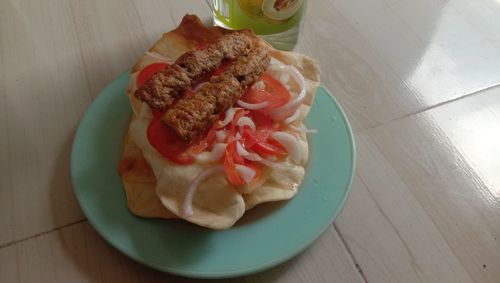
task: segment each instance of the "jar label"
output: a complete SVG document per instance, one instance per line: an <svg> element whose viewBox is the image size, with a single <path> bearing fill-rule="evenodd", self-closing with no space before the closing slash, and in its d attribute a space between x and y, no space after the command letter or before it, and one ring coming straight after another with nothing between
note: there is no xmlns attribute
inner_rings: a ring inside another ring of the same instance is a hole
<svg viewBox="0 0 500 283"><path fill-rule="evenodd" d="M280 33L290 29L298 25L305 11L307 0L213 0L214 16L216 20L221 22L225 26L234 29L252 28L256 34L265 35Z"/></svg>

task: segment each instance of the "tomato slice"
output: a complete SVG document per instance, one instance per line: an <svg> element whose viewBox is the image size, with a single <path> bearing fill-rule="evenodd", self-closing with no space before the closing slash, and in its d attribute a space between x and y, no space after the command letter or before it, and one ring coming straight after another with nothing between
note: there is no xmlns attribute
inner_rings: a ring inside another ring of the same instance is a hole
<svg viewBox="0 0 500 283"><path fill-rule="evenodd" d="M274 122L274 120L267 114L261 111L251 111L249 115L254 122L257 127L270 127Z"/></svg>
<svg viewBox="0 0 500 283"><path fill-rule="evenodd" d="M192 85L191 87L192 89L196 89L202 84L209 81L211 78L213 76L222 74L232 63L235 60L224 60L220 66L215 70L213 72L209 72L205 73L198 77L196 79Z"/></svg>
<svg viewBox="0 0 500 283"><path fill-rule="evenodd" d="M276 156L283 157L287 155L287 153L286 149L282 148L282 146L276 143L270 143L258 142L251 148L253 149L257 152L263 154L267 154Z"/></svg>
<svg viewBox="0 0 500 283"><path fill-rule="evenodd" d="M216 125L214 124L210 129L204 139L202 139L199 143L195 145L190 148L190 152L196 154L203 152L206 149L211 149L213 146L215 142L216 138Z"/></svg>
<svg viewBox="0 0 500 283"><path fill-rule="evenodd" d="M288 153L285 147L271 137L271 134L275 131L274 128L259 128L261 129L257 129L256 134L255 132L256 138L260 141L261 141L258 145L258 146L263 148L265 147L264 151L273 151L271 152L273 153L269 152L266 153L278 156L286 156Z"/></svg>
<svg viewBox="0 0 500 283"><path fill-rule="evenodd" d="M161 154L168 159L175 163L185 165L194 163L193 157L188 154L187 151L190 146L182 141L174 132L164 125L161 119L162 116L158 112L154 112L154 117L151 121L147 129L147 137L150 144Z"/></svg>
<svg viewBox="0 0 500 283"><path fill-rule="evenodd" d="M263 102L267 100L268 96L271 96L268 92L263 89L258 89L254 87L251 87L247 89L247 90L243 95L241 99L246 102L249 103L255 104Z"/></svg>
<svg viewBox="0 0 500 283"><path fill-rule="evenodd" d="M292 99L290 93L282 83L271 76L267 74L263 74L259 79L264 82L265 88L263 89L258 89L254 87L251 87L247 89L246 93L242 96L242 100L248 103L260 103L266 101L268 102L268 106L262 110L264 111L268 111L279 107L287 103Z"/></svg>
<svg viewBox="0 0 500 283"><path fill-rule="evenodd" d="M140 87L156 73L164 69L170 65L166 63L154 63L147 66L141 70L137 78L136 83L137 87Z"/></svg>
<svg viewBox="0 0 500 283"><path fill-rule="evenodd" d="M243 137L245 146L250 148L258 153L262 154L266 154L281 157L287 156L287 151L282 145L270 138L270 134L272 133L272 130L263 128L265 129L258 129L255 134L250 131L252 130L246 129L243 132Z"/></svg>
<svg viewBox="0 0 500 283"><path fill-rule="evenodd" d="M150 108L151 111L153 115L153 119L161 119L161 118L163 115L165 113L159 110L154 108Z"/></svg>
<svg viewBox="0 0 500 283"><path fill-rule="evenodd" d="M234 60L231 60L225 59L221 64L213 73L214 76L219 75L223 73L233 64Z"/></svg>
<svg viewBox="0 0 500 283"><path fill-rule="evenodd" d="M242 137L242 142L246 149L247 148L252 148L258 141L251 131L252 130L246 129L244 129Z"/></svg>
<svg viewBox="0 0 500 283"><path fill-rule="evenodd" d="M255 175L253 179L254 180L260 177L261 171L259 167L245 160L237 154L236 143L235 139L228 144L226 148L226 154L224 161L224 165L226 176L229 182L234 186L240 186L246 184L245 180L241 177L236 169L236 164L243 165L249 167L255 171Z"/></svg>
<svg viewBox="0 0 500 283"><path fill-rule="evenodd" d="M261 78L266 86L266 91L271 94L267 98L268 104L267 110L275 109L286 104L291 100L291 96L289 92L283 84L269 75L265 74Z"/></svg>
<svg viewBox="0 0 500 283"><path fill-rule="evenodd" d="M269 128L264 127L256 130L255 135L256 139L260 142L268 142L273 131L273 130Z"/></svg>
<svg viewBox="0 0 500 283"><path fill-rule="evenodd" d="M224 167L227 179L234 186L240 186L244 184L245 184L245 182L243 178L241 178L236 170L236 164L237 164L234 159L235 155L237 155L236 148L236 143L237 142L233 141L226 146L226 150L224 162Z"/></svg>
<svg viewBox="0 0 500 283"><path fill-rule="evenodd" d="M230 128L230 132L232 135L236 135L236 125L239 119L249 113L248 111L240 109L238 109L234 114L233 118L231 122Z"/></svg>
<svg viewBox="0 0 500 283"><path fill-rule="evenodd" d="M233 159L235 163L240 164L245 164L245 159L241 156L238 154L237 149L237 141L235 141L231 143L230 150L231 151L233 155Z"/></svg>

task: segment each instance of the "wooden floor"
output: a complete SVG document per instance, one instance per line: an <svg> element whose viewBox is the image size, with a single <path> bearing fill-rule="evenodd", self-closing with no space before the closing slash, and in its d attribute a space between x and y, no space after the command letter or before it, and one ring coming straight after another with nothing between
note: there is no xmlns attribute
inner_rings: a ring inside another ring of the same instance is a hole
<svg viewBox="0 0 500 283"><path fill-rule="evenodd" d="M357 145L357 173L349 199L337 220L317 242L293 260L267 271L230 282L500 282L500 2L496 0L311 0L297 50L318 59L322 70L322 83L331 90L347 113L354 128ZM103 87L127 69L166 31L176 26L185 13L195 13L207 20L211 17L209 6L202 0L85 0L0 0L0 282L190 282L194 281L156 272L129 260L104 242L84 218L72 191L69 170L69 155L75 130L84 111Z"/></svg>

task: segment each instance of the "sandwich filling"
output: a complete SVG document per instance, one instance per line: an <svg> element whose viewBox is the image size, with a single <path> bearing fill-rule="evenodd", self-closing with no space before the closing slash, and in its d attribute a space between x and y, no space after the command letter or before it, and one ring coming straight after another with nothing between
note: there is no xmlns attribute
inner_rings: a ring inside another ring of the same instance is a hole
<svg viewBox="0 0 500 283"><path fill-rule="evenodd" d="M300 54L275 51L249 32L236 32L204 27L196 17L187 15L178 28L164 35L161 40L150 49L134 68L128 92L134 112L127 137L120 173L127 193L128 205L136 215L166 218L178 217L199 225L215 229L224 229L233 225L247 210L260 203L288 199L296 194L305 174L305 165L308 159L307 133L313 131L305 128L303 121L309 110L320 78L316 62Z"/></svg>

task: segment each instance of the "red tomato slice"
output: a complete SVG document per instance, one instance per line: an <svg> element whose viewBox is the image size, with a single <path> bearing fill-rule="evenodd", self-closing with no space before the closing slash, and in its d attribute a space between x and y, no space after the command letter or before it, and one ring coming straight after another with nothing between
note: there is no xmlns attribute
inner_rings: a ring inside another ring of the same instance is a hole
<svg viewBox="0 0 500 283"><path fill-rule="evenodd" d="M269 128L264 127L256 130L255 135L256 139L260 142L268 142L273 131L273 130Z"/></svg>
<svg viewBox="0 0 500 283"><path fill-rule="evenodd" d="M242 100L248 103L258 103L266 101L268 102L268 106L262 110L267 111L280 107L285 104L291 100L291 96L289 92L283 84L271 76L267 74L263 74L259 79L264 82L265 88L261 90L253 87L250 87L242 97Z"/></svg>
<svg viewBox="0 0 500 283"><path fill-rule="evenodd" d="M233 155L233 159L235 163L239 164L243 164L245 163L245 159L241 156L238 154L237 149L237 141L235 141L231 143L230 150L231 151Z"/></svg>
<svg viewBox="0 0 500 283"><path fill-rule="evenodd" d="M150 108L152 112L153 116L153 119L160 119L163 115L165 113L157 109L151 108Z"/></svg>
<svg viewBox="0 0 500 283"><path fill-rule="evenodd" d="M153 119L150 123L147 130L147 137L150 144L161 154L168 159L175 163L184 165L188 164L192 164L194 161L193 157L188 154L187 150L190 146L182 141L174 132L165 126L161 120L161 115L155 114Z"/></svg>
<svg viewBox="0 0 500 283"><path fill-rule="evenodd" d="M147 66L141 70L137 78L136 83L137 87L140 87L156 73L164 69L170 65L166 63L154 63Z"/></svg>
<svg viewBox="0 0 500 283"><path fill-rule="evenodd" d="M247 128L243 130L243 138L245 142L245 146L248 147L252 147L254 144L259 143L267 143L271 133L272 133L272 130L267 128L259 128L254 134L249 128L248 130Z"/></svg>
<svg viewBox="0 0 500 283"><path fill-rule="evenodd" d="M243 137L243 141L242 139L243 145L247 148L252 148L258 141L251 131L252 130L246 129L244 129L242 137Z"/></svg>
<svg viewBox="0 0 500 283"><path fill-rule="evenodd" d="M195 154L203 152L206 149L211 149L213 146L215 142L216 136L216 129L215 124L210 129L204 139L202 139L199 143L195 145L190 148L190 152Z"/></svg>
<svg viewBox="0 0 500 283"><path fill-rule="evenodd" d="M265 113L261 111L251 111L249 115L252 119L257 127L270 127L274 122L274 121L270 116Z"/></svg>
<svg viewBox="0 0 500 283"><path fill-rule="evenodd" d="M287 155L287 151L282 145L270 138L270 135L273 131L269 129L258 129L254 135L249 129L245 129L243 133L243 137L245 146L250 148L258 153L262 154L275 155L273 156L283 157Z"/></svg>
<svg viewBox="0 0 500 283"><path fill-rule="evenodd" d="M253 180L259 178L261 171L259 167L250 163L245 161L242 157L237 154L236 145L236 141L232 141L227 145L226 150L226 155L224 161L224 165L226 176L229 182L234 186L240 186L245 184L245 180L241 177L236 169L236 164L243 165L249 167L255 171L256 173Z"/></svg>
<svg viewBox="0 0 500 283"><path fill-rule="evenodd" d="M227 179L234 186L240 186L244 184L245 184L245 182L241 177L236 170L236 163L234 159L234 157L236 154L236 143L234 142L230 142L226 147L226 152L224 162L224 167Z"/></svg>
<svg viewBox="0 0 500 283"><path fill-rule="evenodd" d="M252 147L252 149L259 153L264 154L275 155L273 156L283 157L287 155L287 153L286 149L282 148L282 146L278 144L272 143L274 144L269 143L259 142Z"/></svg>
<svg viewBox="0 0 500 283"><path fill-rule="evenodd" d="M240 118L244 116L249 113L248 111L239 109L234 114L232 121L231 120L230 132L232 135L236 135L236 124Z"/></svg>
<svg viewBox="0 0 500 283"><path fill-rule="evenodd" d="M233 61L229 60L225 61L223 61L223 62L217 69L212 72L205 73L198 77L195 82L194 82L192 87L194 88L205 82L208 82L212 76L219 75L221 74L228 68L232 65Z"/></svg>
<svg viewBox="0 0 500 283"><path fill-rule="evenodd" d="M253 88L255 87L251 87L247 89L247 90L243 95L241 99L246 102L254 104L266 101L267 99L270 95L267 91L259 89Z"/></svg>
<svg viewBox="0 0 500 283"><path fill-rule="evenodd" d="M272 128L259 128L261 129L257 129L256 134L255 132L256 138L260 141L262 141L257 146L264 147L266 148L263 150L269 151L269 150L274 152L272 153L268 153L270 154L278 156L286 156L288 152L287 151L285 147L284 147L278 142L271 137L271 135L275 130Z"/></svg>
<svg viewBox="0 0 500 283"><path fill-rule="evenodd" d="M213 73L214 76L219 75L223 73L233 64L234 60L224 60L221 64Z"/></svg>

